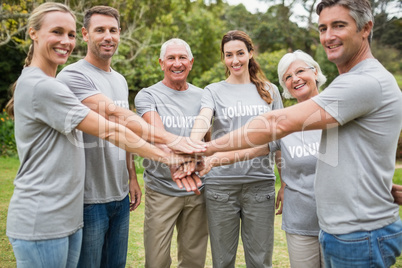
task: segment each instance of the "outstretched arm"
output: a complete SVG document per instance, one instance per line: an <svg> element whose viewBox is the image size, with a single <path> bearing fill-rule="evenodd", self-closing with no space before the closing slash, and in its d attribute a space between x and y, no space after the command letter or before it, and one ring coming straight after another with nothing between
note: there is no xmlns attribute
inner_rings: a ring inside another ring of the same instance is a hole
<svg viewBox="0 0 402 268"><path fill-rule="evenodd" d="M113 101L103 94L95 94L83 100L82 103L91 109L109 120L120 124L126 127L148 142L155 143L165 144L175 152L180 152L189 154L193 153L197 153L205 151L205 145L201 142L192 141L189 139L184 139L167 131L163 128L156 127L149 124L142 118L130 110L115 105Z"/></svg>
<svg viewBox="0 0 402 268"><path fill-rule="evenodd" d="M160 149L155 146L148 143L130 130L119 124L107 120L103 117L93 111L89 111L88 115L78 124L77 129L78 129L88 134L104 139L129 152L137 154L142 157L147 158L165 163L169 165L182 163L188 160L188 159L177 155L165 153Z"/></svg>
<svg viewBox="0 0 402 268"><path fill-rule="evenodd" d="M326 129L340 125L331 115L310 99L295 105L282 109L272 111L256 117L242 127L227 134L217 139L210 142L205 154L208 155L221 151L229 151L254 147L259 145L266 144L271 141L279 139L291 133L298 131L317 129Z"/></svg>

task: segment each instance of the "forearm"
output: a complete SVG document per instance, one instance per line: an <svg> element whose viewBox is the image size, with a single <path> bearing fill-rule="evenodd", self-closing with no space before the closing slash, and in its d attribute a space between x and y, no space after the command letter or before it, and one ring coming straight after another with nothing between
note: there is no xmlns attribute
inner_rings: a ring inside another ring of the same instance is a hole
<svg viewBox="0 0 402 268"><path fill-rule="evenodd" d="M113 101L104 95L102 94L97 94L83 100L82 103L89 107L90 109L99 114L108 120L122 125L126 127L146 141L153 143L166 143L174 141L178 137L168 132L163 129L156 128L147 123L144 119L132 111L128 109L115 105Z"/></svg>
<svg viewBox="0 0 402 268"><path fill-rule="evenodd" d="M129 114L116 116L115 122L123 125L148 142L152 143L156 143L167 144L174 142L177 136L167 131L163 128L158 128L152 125L147 123L143 118L132 112Z"/></svg>
<svg viewBox="0 0 402 268"><path fill-rule="evenodd" d="M212 110L208 108L203 108L198 115L195 120L194 123L191 133L190 138L194 139L195 140L202 140L206 135L209 131L211 125L211 121L213 114Z"/></svg>
<svg viewBox="0 0 402 268"><path fill-rule="evenodd" d="M254 147L282 138L287 135L294 132L299 131L318 129L326 129L338 126L339 124L332 116L319 106L313 100L309 100L298 104L282 109L272 111L261 115L254 118L242 127L219 138L210 142L206 155L210 155L216 152L223 151L229 151Z"/></svg>
<svg viewBox="0 0 402 268"><path fill-rule="evenodd" d="M91 111L81 122L76 128L86 133L104 139L125 150L129 152L137 154L142 157L151 159L163 162L166 162L168 155L158 148L148 143L137 135L122 125L106 120L105 118L96 113Z"/></svg>
<svg viewBox="0 0 402 268"><path fill-rule="evenodd" d="M269 150L268 145L263 145L253 148L239 150L227 152L220 152L216 153L211 156L210 155L211 162L214 167L216 166L227 165L235 163L241 161L246 161L256 157L265 155L269 154Z"/></svg>

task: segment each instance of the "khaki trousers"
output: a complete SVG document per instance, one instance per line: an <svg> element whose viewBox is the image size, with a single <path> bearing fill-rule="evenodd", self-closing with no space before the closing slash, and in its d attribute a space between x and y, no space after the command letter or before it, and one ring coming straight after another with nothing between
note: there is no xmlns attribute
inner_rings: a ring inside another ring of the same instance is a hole
<svg viewBox="0 0 402 268"><path fill-rule="evenodd" d="M150 268L169 268L172 262L170 252L172 236L176 225L177 231L177 243L178 267L187 268L191 268L204 267L206 257L208 234L205 201L203 193L199 196L193 195L182 197L177 197L165 195L152 190L146 186L145 203L144 238L145 254L145 267Z"/></svg>
<svg viewBox="0 0 402 268"><path fill-rule="evenodd" d="M291 267L298 268L324 268L324 260L320 246L318 236L311 236L301 235L286 233L286 235L288 250Z"/></svg>

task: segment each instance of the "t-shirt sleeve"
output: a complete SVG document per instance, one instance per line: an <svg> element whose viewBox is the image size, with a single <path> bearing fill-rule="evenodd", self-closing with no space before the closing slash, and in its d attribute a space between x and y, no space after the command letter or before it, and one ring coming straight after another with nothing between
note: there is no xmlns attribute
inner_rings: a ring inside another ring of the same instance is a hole
<svg viewBox="0 0 402 268"><path fill-rule="evenodd" d="M271 83L272 87L272 91L271 92L273 100L272 105L272 110L281 109L283 108L283 104L281 96L279 91L276 85L272 84Z"/></svg>
<svg viewBox="0 0 402 268"><path fill-rule="evenodd" d="M94 95L101 93L91 79L82 72L76 70L68 69L63 69L57 76L57 78L67 85L71 91L75 94L80 101L82 101L87 98Z"/></svg>
<svg viewBox="0 0 402 268"><path fill-rule="evenodd" d="M215 104L212 92L212 91L208 86L204 89L201 101L201 109L205 108L209 108L214 111L215 111Z"/></svg>
<svg viewBox="0 0 402 268"><path fill-rule="evenodd" d="M365 76L353 74L343 74L337 78L322 92L311 99L318 104L321 108L325 110L333 117L337 120L339 124L343 125L350 121L363 116L371 112L378 107L381 102L381 87L376 79L369 76Z"/></svg>
<svg viewBox="0 0 402 268"><path fill-rule="evenodd" d="M135 106L137 114L142 117L145 113L152 111L157 111L156 107L156 103L154 98L148 89L141 89L135 98Z"/></svg>
<svg viewBox="0 0 402 268"><path fill-rule="evenodd" d="M281 140L276 140L268 143L268 147L270 151L271 152L275 152L279 150L281 150L280 141Z"/></svg>
<svg viewBox="0 0 402 268"><path fill-rule="evenodd" d="M34 87L33 98L33 102L32 104L36 119L46 124L60 132L66 135L70 133L89 113L90 109L81 103L73 93L69 89L66 85L55 79L50 80L49 79L38 82Z"/></svg>

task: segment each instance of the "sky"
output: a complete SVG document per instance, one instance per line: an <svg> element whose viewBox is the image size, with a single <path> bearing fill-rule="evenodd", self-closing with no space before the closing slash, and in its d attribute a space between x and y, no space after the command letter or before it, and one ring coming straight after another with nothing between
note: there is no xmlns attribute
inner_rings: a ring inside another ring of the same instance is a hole
<svg viewBox="0 0 402 268"><path fill-rule="evenodd" d="M241 3L244 5L249 12L254 13L258 11L261 12L265 13L270 5L264 1L254 0L226 0L226 2L230 5L237 5ZM300 15L302 14L295 14L290 17L290 20L298 24L299 27L306 27L305 23L298 21L295 15ZM293 10L297 11L301 11L305 10L301 7L302 8L297 8L297 3L295 7ZM307 15L308 14L304 14L302 15Z"/></svg>
<svg viewBox="0 0 402 268"><path fill-rule="evenodd" d="M251 13L255 13L257 11L263 12L265 13L268 8L269 5L266 3L261 1L255 0L226 0L226 2L230 5L237 5L241 3L247 8L247 10L251 12Z"/></svg>

